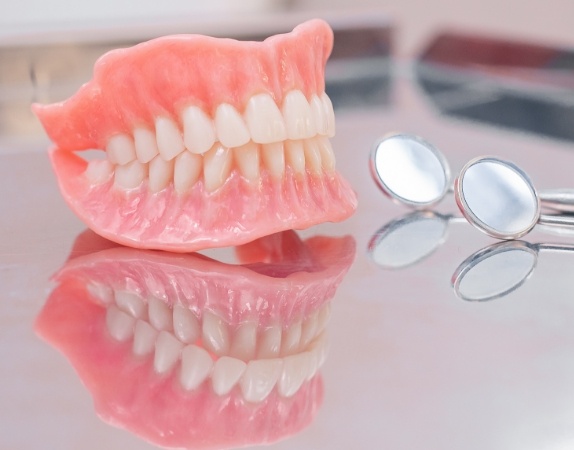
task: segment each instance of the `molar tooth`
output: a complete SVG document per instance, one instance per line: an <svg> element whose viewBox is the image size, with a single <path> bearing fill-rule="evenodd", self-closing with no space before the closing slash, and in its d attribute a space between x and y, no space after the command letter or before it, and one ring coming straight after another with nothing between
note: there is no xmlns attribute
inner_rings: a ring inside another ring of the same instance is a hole
<svg viewBox="0 0 574 450"><path fill-rule="evenodd" d="M292 168L295 173L300 174L305 174L305 157L304 152L303 141L299 140L287 140L285 143L285 155L286 163Z"/></svg>
<svg viewBox="0 0 574 450"><path fill-rule="evenodd" d="M136 153L134 143L131 137L126 134L118 134L111 137L108 141L106 147L107 157L112 164L124 165L136 159Z"/></svg>
<svg viewBox="0 0 574 450"><path fill-rule="evenodd" d="M175 334L182 342L189 344L195 342L201 336L199 321L193 312L181 305L175 305L173 309L173 326Z"/></svg>
<svg viewBox="0 0 574 450"><path fill-rule="evenodd" d="M182 352L182 361L179 380L183 388L187 390L192 390L198 387L210 374L213 366L213 362L211 357L208 352L204 349L195 345L187 345Z"/></svg>
<svg viewBox="0 0 574 450"><path fill-rule="evenodd" d="M267 92L261 94L257 94L251 97L248 102L244 113L245 119L249 129L252 140L257 143L264 144L286 140L286 132L284 120L275 102Z"/></svg>
<svg viewBox="0 0 574 450"><path fill-rule="evenodd" d="M184 135L184 142L187 149L192 153L201 154L209 150L215 142L216 136L214 125L210 117L200 108L196 106L189 106L182 112Z"/></svg>
<svg viewBox="0 0 574 450"><path fill-rule="evenodd" d="M281 353L283 355L289 355L295 352L295 350L299 348L302 330L302 326L301 322L297 322L289 327L283 334Z"/></svg>
<svg viewBox="0 0 574 450"><path fill-rule="evenodd" d="M240 379L246 370L247 364L239 359L225 356L217 360L214 366L212 377L212 384L214 392L218 395L223 395L228 394L235 385Z"/></svg>
<svg viewBox="0 0 574 450"><path fill-rule="evenodd" d="M116 186L125 189L133 189L138 187L143 181L147 174L147 166L135 160L125 165L119 165L115 167L114 182Z"/></svg>
<svg viewBox="0 0 574 450"><path fill-rule="evenodd" d="M137 320L135 327L133 345L132 349L134 354L140 356L144 356L150 353L154 350L156 340L159 332L148 323L142 320Z"/></svg>
<svg viewBox="0 0 574 450"><path fill-rule="evenodd" d="M306 165L308 171L314 174L320 174L322 171L321 155L320 152L319 147L315 139L309 139L304 141L304 149Z"/></svg>
<svg viewBox="0 0 574 450"><path fill-rule="evenodd" d="M227 353L229 348L229 338L226 324L218 317L214 314L206 310L203 315L202 335L203 343L207 349L218 355L222 355Z"/></svg>
<svg viewBox="0 0 574 450"><path fill-rule="evenodd" d="M204 168L203 166L205 188L209 192L211 192L222 186L229 176L232 165L232 153L230 149L217 144L204 155Z"/></svg>
<svg viewBox="0 0 574 450"><path fill-rule="evenodd" d="M156 139L154 132L146 128L140 127L135 127L133 134L134 134L135 150L138 160L143 163L147 163L157 156L159 152Z"/></svg>
<svg viewBox="0 0 574 450"><path fill-rule="evenodd" d="M272 177L277 178L282 178L284 174L285 166L285 156L282 142L275 142L277 143L266 144L262 145L262 158Z"/></svg>
<svg viewBox="0 0 574 450"><path fill-rule="evenodd" d="M278 391L281 396L286 397L291 397L297 392L303 383L310 375L311 365L310 356L308 352L285 357L283 360L283 370L278 383Z"/></svg>
<svg viewBox="0 0 574 450"><path fill-rule="evenodd" d="M122 311L116 305L111 305L106 311L106 322L108 330L112 337L118 341L123 342L129 339L133 335L135 320L132 316Z"/></svg>
<svg viewBox="0 0 574 450"><path fill-rule="evenodd" d="M273 325L262 332L259 341L259 347L257 357L261 359L278 357L281 347L281 336L282 332L281 327L277 325Z"/></svg>
<svg viewBox="0 0 574 450"><path fill-rule="evenodd" d="M244 398L250 402L258 402L262 401L267 397L274 387L281 375L282 369L282 359L267 359L265 360L256 360L250 361L247 365L245 372L241 378L240 383L241 388Z"/></svg>
<svg viewBox="0 0 574 450"><path fill-rule="evenodd" d="M174 169L174 160L168 161L164 160L161 155L157 155L149 164L149 180L148 185L151 192L159 192L168 186L173 177Z"/></svg>
<svg viewBox="0 0 574 450"><path fill-rule="evenodd" d="M155 344L154 367L155 371L159 374L167 373L169 371L175 366L180 356L183 344L170 333L167 331L160 331Z"/></svg>
<svg viewBox="0 0 574 450"><path fill-rule="evenodd" d="M330 99L324 91L321 96L321 100L323 104L324 111L326 118L326 135L329 137L333 137L335 134L335 118L334 111L332 103Z"/></svg>
<svg viewBox="0 0 574 450"><path fill-rule="evenodd" d="M174 158L183 151L186 149L183 140L182 135L176 123L170 118L160 116L156 118L155 123L157 144L159 152L162 158L168 161Z"/></svg>
<svg viewBox="0 0 574 450"><path fill-rule="evenodd" d="M109 180L113 173L114 167L112 163L108 160L93 160L89 162L85 172L86 176L91 183L96 184L102 184Z"/></svg>
<svg viewBox="0 0 574 450"><path fill-rule="evenodd" d="M201 156L185 151L176 157L174 171L174 189L180 194L187 192L196 182L201 174L203 163L203 159Z"/></svg>
<svg viewBox="0 0 574 450"><path fill-rule="evenodd" d="M291 90L285 97L282 108L282 111L285 122L287 135L287 139L304 139L313 137L317 134L317 130L311 108L304 94L299 90Z"/></svg>
<svg viewBox="0 0 574 450"><path fill-rule="evenodd" d="M117 304L120 309L132 315L134 318L139 319L144 318L146 309L144 301L136 294L131 292L125 291L116 291L114 297Z"/></svg>
<svg viewBox="0 0 574 450"><path fill-rule="evenodd" d="M318 144L321 160L322 167L326 173L332 173L335 169L335 157L330 140L325 137L317 137L316 140Z"/></svg>
<svg viewBox="0 0 574 450"><path fill-rule="evenodd" d="M172 312L169 306L163 301L153 296L148 298L148 311L149 321L153 327L159 331L166 330L172 330Z"/></svg>
<svg viewBox="0 0 574 450"><path fill-rule="evenodd" d="M257 336L257 324L253 322L242 323L236 330L232 342L230 350L230 355L241 360L246 361L252 359L255 355Z"/></svg>
<svg viewBox="0 0 574 450"><path fill-rule="evenodd" d="M317 133L321 135L327 135L328 129L328 124L326 112L325 112L323 103L319 97L315 94L312 94L310 102L310 106L316 127Z"/></svg>
<svg viewBox="0 0 574 450"><path fill-rule="evenodd" d="M259 146L251 141L240 147L234 148L233 151L234 158L241 174L249 181L255 181L259 180L260 174L259 170L260 162L258 147Z"/></svg>
<svg viewBox="0 0 574 450"><path fill-rule="evenodd" d="M217 107L215 115L215 125L218 139L224 147L238 147L247 143L250 139L250 134L241 116L233 106L226 103L222 103Z"/></svg>

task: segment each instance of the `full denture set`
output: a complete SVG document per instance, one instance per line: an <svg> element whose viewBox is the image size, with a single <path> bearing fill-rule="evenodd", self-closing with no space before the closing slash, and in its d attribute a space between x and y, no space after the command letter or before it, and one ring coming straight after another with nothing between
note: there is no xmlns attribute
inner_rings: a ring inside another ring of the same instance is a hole
<svg viewBox="0 0 574 450"><path fill-rule="evenodd" d="M182 448L223 448L272 442L295 433L310 423L322 402L322 380L318 371L326 356L325 327L329 319L330 301L354 258L355 245L352 238L313 237L302 242L292 230L236 248L242 265L225 264L199 255L176 255L117 247L78 257L67 262L55 277L57 284L36 322L36 331L66 355L93 396L97 412L104 420L126 428L158 445ZM213 421L210 415L216 412L219 420ZM253 263L255 259L269 262Z"/></svg>
<svg viewBox="0 0 574 450"><path fill-rule="evenodd" d="M185 252L249 243L236 249L244 257L258 255L250 265L228 266L197 255L171 255L118 248L71 260L56 277L58 283L38 321L38 332L66 353L91 391L103 420L122 425L161 445L178 446L218 439L211 423L191 411L229 413L228 429L244 423L245 442L269 442L302 428L313 416L323 396L318 372L326 353L325 332L330 300L354 256L353 239L312 238L303 245L292 230L349 217L357 207L355 193L335 169L335 159L329 138L335 134L334 109L325 91L324 68L333 44L333 34L326 22L314 20L296 27L292 33L275 36L261 42L244 42L193 35L169 36L104 55L95 66L93 79L65 102L32 106L55 145L49 154L64 198L76 214L97 234L117 243L137 248ZM77 153L86 150L101 150L105 158L86 161ZM287 255L287 249L299 259L281 266L267 262ZM177 420L166 423L162 408L176 408ZM171 431L169 436L162 432L160 424ZM172 431L183 423L178 436ZM66 327L61 321L75 322Z"/></svg>
<svg viewBox="0 0 574 450"><path fill-rule="evenodd" d="M335 132L333 107L324 90L324 68L333 45L333 34L326 22L314 20L296 27L292 33L274 36L262 42L243 42L192 35L164 37L127 49L113 51L102 57L95 66L94 78L67 101L50 105L34 105L34 110L55 144L51 158L64 197L76 214L95 232L115 242L134 247L186 252L212 247L241 244L281 230L306 228L317 223L344 220L356 209L356 197L349 185L335 169L335 159L329 139ZM90 149L105 150L105 159L87 162L75 153Z"/></svg>

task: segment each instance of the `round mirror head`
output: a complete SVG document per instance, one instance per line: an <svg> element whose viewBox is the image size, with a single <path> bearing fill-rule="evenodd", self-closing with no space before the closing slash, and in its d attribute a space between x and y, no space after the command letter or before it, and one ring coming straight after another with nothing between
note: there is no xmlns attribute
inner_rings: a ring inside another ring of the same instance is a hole
<svg viewBox="0 0 574 450"><path fill-rule="evenodd" d="M502 239L515 239L527 233L534 227L540 216L540 202L536 192L528 176L514 164L491 157L482 157L469 162L462 170L455 183L455 196L457 204L462 213L469 222L484 232L494 237Z"/></svg>
<svg viewBox="0 0 574 450"><path fill-rule="evenodd" d="M537 250L527 243L519 241L512 241L495 244L479 251L468 258L457 268L452 279L452 284L456 294L461 299L471 301L486 301L502 297L512 292L522 285L529 277L536 265L537 259Z"/></svg>
<svg viewBox="0 0 574 450"><path fill-rule="evenodd" d="M418 263L429 255L445 241L448 222L448 218L432 212L416 212L392 221L381 228L371 239L368 249L370 255L374 262L385 269L400 269Z"/></svg>
<svg viewBox="0 0 574 450"><path fill-rule="evenodd" d="M441 200L448 190L450 181L450 170L444 156L430 144L415 136L403 134L397 134L385 138L377 143L371 154L370 166L372 175L376 182L383 192L398 202L407 204L416 208L427 207Z"/></svg>

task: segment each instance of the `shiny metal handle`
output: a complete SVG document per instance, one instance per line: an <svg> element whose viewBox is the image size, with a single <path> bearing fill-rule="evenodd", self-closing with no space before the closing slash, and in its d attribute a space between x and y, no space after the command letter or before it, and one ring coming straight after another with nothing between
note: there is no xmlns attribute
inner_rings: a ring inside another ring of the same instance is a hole
<svg viewBox="0 0 574 450"><path fill-rule="evenodd" d="M552 209L558 211L570 213L574 213L574 189L554 189L550 190L546 190L539 192L539 196L542 207Z"/></svg>
<svg viewBox="0 0 574 450"><path fill-rule="evenodd" d="M537 222L542 225L547 225L565 227L574 227L574 215L556 214L558 215L545 214L541 214Z"/></svg>

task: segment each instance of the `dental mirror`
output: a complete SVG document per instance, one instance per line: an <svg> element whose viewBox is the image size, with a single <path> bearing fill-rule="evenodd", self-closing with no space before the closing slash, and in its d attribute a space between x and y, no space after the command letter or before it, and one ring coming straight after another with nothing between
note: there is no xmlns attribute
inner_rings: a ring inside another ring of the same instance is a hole
<svg viewBox="0 0 574 450"><path fill-rule="evenodd" d="M565 252L574 252L574 246L565 244L533 244L522 241L510 241L494 244L478 251L461 263L452 276L451 282L456 295L463 300L472 301L486 301L500 298L509 294L524 284L529 278L535 269L540 251Z"/></svg>
<svg viewBox="0 0 574 450"><path fill-rule="evenodd" d="M447 162L443 155L429 143L416 136L404 134L397 134L386 137L377 143L371 154L370 163L371 174L381 190L393 200L399 203L407 204L415 208L426 208L440 201L449 190L450 176L450 170Z"/></svg>
<svg viewBox="0 0 574 450"><path fill-rule="evenodd" d="M546 225L574 226L574 216L560 215L541 215L541 202L529 176L513 163L493 157L482 157L469 161L455 181L455 197L457 205L465 218L474 226L489 235L501 239L516 239L526 234L538 223Z"/></svg>
<svg viewBox="0 0 574 450"><path fill-rule="evenodd" d="M412 213L392 221L385 225L372 237L368 246L368 251L375 264L387 269L401 269L416 264L430 255L445 241L450 217L429 211L421 211Z"/></svg>

